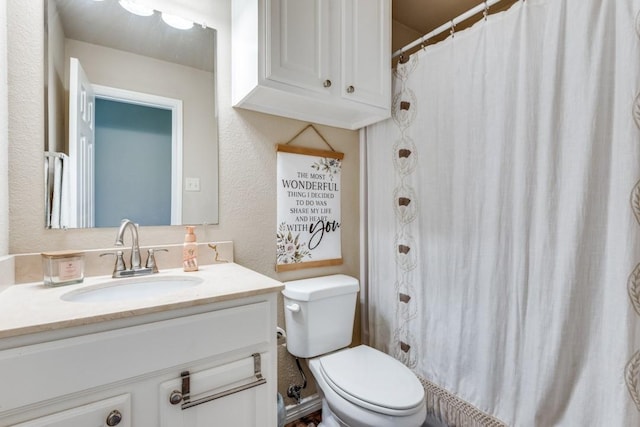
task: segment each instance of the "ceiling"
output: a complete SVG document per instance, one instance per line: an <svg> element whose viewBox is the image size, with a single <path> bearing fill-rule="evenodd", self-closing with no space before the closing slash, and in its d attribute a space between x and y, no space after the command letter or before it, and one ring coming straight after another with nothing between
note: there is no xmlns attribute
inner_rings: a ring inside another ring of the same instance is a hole
<svg viewBox="0 0 640 427"><path fill-rule="evenodd" d="M393 35L392 46L395 51L416 39L478 5L483 3L483 0L392 0ZM505 9L518 0L504 0L490 8L490 12L496 12ZM471 23L478 19L481 15L474 19L470 19ZM464 28L463 24L457 28Z"/></svg>
<svg viewBox="0 0 640 427"><path fill-rule="evenodd" d="M466 11L482 3L482 0L392 0L392 15L394 20L411 29L421 34L425 34Z"/></svg>

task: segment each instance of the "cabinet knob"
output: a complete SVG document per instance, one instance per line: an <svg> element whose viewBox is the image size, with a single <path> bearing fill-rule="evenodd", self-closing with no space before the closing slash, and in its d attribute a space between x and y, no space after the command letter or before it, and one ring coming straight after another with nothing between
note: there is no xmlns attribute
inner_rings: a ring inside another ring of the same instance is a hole
<svg viewBox="0 0 640 427"><path fill-rule="evenodd" d="M180 403L182 401L183 397L182 393L179 391L175 390L170 394L169 401L172 405L176 405Z"/></svg>
<svg viewBox="0 0 640 427"><path fill-rule="evenodd" d="M323 87L327 88L331 87L332 84L331 80L328 79L323 82Z"/></svg>
<svg viewBox="0 0 640 427"><path fill-rule="evenodd" d="M122 415L118 410L114 410L107 416L106 420L106 424L109 426L115 426L119 424L122 419Z"/></svg>
<svg viewBox="0 0 640 427"><path fill-rule="evenodd" d="M353 93L355 90L354 86L351 85L346 88L347 93Z"/></svg>

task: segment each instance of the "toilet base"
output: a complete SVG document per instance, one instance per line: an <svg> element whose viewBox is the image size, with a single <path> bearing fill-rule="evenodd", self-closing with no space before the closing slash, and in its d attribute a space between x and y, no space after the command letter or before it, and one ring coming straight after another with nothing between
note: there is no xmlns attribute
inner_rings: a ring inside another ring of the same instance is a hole
<svg viewBox="0 0 640 427"><path fill-rule="evenodd" d="M325 399L323 397L322 402L322 422L317 427L349 427L340 421L331 411Z"/></svg>

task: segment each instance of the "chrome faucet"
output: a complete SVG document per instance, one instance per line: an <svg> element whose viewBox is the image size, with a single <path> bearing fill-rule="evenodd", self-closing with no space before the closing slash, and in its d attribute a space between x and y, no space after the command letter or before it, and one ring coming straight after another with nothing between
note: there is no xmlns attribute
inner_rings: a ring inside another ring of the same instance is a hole
<svg viewBox="0 0 640 427"><path fill-rule="evenodd" d="M114 270L113 277L127 277L152 274L154 269L148 266L142 268L138 236L138 224L134 223L128 219L123 219L119 228L115 243L115 246L124 246L124 235L127 228L131 228L132 243L130 261L130 269L125 269L117 268ZM116 260L116 265L118 264L118 260Z"/></svg>
<svg viewBox="0 0 640 427"><path fill-rule="evenodd" d="M133 223L130 219L123 219L120 226L115 243L115 246L124 246L124 233L128 226L131 230L132 244L130 262L131 270L137 270L141 269L141 261L138 238L138 224Z"/></svg>

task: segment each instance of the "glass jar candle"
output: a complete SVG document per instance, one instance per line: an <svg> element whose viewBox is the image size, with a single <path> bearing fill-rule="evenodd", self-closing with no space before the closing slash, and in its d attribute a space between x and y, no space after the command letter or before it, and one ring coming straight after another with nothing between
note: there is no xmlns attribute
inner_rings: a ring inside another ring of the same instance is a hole
<svg viewBox="0 0 640 427"><path fill-rule="evenodd" d="M84 255L82 252L62 251L56 252L42 252L43 270L43 281L46 286L56 286L80 283L84 280Z"/></svg>

